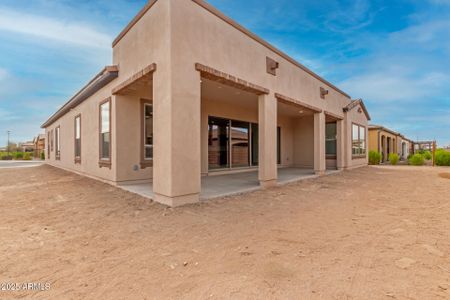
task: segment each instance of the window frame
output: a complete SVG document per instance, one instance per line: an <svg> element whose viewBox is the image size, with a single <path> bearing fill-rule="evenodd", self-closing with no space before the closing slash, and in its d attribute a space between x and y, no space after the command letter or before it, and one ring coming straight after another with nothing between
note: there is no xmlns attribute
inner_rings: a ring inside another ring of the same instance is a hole
<svg viewBox="0 0 450 300"><path fill-rule="evenodd" d="M337 143L338 137L337 139L338 134L337 129L337 121L329 121L331 122L326 122L326 126L328 124L334 124L336 128L336 134L334 138L335 139L327 139L327 136L325 132L325 144L330 141L334 141L336 144L336 153L334 154L327 154L326 150L325 148L326 159L337 159L337 151L338 151L337 147Z"/></svg>
<svg viewBox="0 0 450 300"><path fill-rule="evenodd" d="M104 100L100 102L99 101L98 110L98 114L99 126L98 131L99 137L98 142L99 140L99 161L98 163L100 168L105 167L111 169L112 163L112 129L111 131L112 126L111 122L112 118L112 104L111 97L109 97ZM102 113L101 109L104 104L105 104L108 103L109 107L109 117L108 115L109 121L109 157L107 158L103 158L102 155L103 150L102 135Z"/></svg>
<svg viewBox="0 0 450 300"><path fill-rule="evenodd" d="M153 101L149 99L141 99L140 108L140 120L141 124L140 137L140 165L141 169L144 169L149 167L153 167L153 157L150 159L145 157L146 139L145 135L146 131L145 109L147 105L148 105L152 106L152 110L153 112ZM152 148L154 148L154 146L152 143Z"/></svg>
<svg viewBox="0 0 450 300"><path fill-rule="evenodd" d="M50 132L51 140L51 152L55 151L54 150L54 130L53 128Z"/></svg>
<svg viewBox="0 0 450 300"><path fill-rule="evenodd" d="M77 164L81 164L81 134L82 126L81 121L82 123L81 117L81 113L74 117L74 163ZM79 140L79 156L77 156L77 119L79 119L79 131L80 135Z"/></svg>
<svg viewBox="0 0 450 300"><path fill-rule="evenodd" d="M61 149L60 132L60 126L58 125L55 129L55 133L54 131L55 137L55 158L56 160L60 160L61 158Z"/></svg>
<svg viewBox="0 0 450 300"><path fill-rule="evenodd" d="M365 158L367 157L367 130L366 126L356 123L352 122L351 133L351 139L352 137L351 143L352 159L356 159ZM357 126L358 128L358 142L360 145L363 140L364 142L364 147L360 147L357 149L362 149L364 150L364 154L359 153L355 154L353 152L353 141L355 140L353 136L353 126ZM364 139L362 140L360 136L361 130L362 127L364 131Z"/></svg>
<svg viewBox="0 0 450 300"><path fill-rule="evenodd" d="M215 171L235 170L258 167L259 163L259 123L256 122L233 119L225 117L219 117L215 115L208 115L208 147L209 145L210 118L220 119L228 122L228 141L227 145L228 159L228 165L225 167L211 168L209 162L209 155L210 153L208 148L208 172ZM248 140L249 146L249 166L233 166L232 159L232 147L231 143L232 137L232 122L239 122L248 123L249 125ZM277 125L277 165L280 166L282 165L283 158L281 150L282 150L282 126ZM256 160L253 152L254 150L254 138L256 137L258 143L258 147L256 150ZM258 131L255 135L254 131ZM256 126L257 130L254 130Z"/></svg>
<svg viewBox="0 0 450 300"><path fill-rule="evenodd" d="M51 155L50 156L51 150L50 152L51 147L50 142L51 144L51 130L48 130L47 135L47 152L46 159L50 159Z"/></svg>

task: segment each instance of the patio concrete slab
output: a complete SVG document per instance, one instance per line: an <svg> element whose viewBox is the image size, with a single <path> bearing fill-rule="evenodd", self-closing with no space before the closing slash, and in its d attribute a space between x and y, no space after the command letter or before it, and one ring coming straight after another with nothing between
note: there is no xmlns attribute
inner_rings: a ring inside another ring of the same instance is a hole
<svg viewBox="0 0 450 300"><path fill-rule="evenodd" d="M239 194L247 193L261 189L258 178L258 170L253 171L221 175L212 175L201 177L201 187L200 200L206 200ZM278 185L282 185L290 183L319 177L312 169L292 168L278 168ZM146 183L132 184L127 184L119 185L120 188L147 198L153 199L154 195L151 181ZM328 175L333 174L340 171L330 170L325 173Z"/></svg>

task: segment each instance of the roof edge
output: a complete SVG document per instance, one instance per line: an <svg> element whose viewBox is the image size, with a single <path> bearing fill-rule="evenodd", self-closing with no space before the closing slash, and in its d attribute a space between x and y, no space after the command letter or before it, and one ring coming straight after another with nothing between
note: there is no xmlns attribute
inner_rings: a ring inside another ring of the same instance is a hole
<svg viewBox="0 0 450 300"><path fill-rule="evenodd" d="M147 3L138 13L128 24L119 34L114 40L112 44L113 48L131 29L145 14L158 0L149 0Z"/></svg>
<svg viewBox="0 0 450 300"><path fill-rule="evenodd" d="M244 27L229 17L228 17L211 5L203 0L190 0L208 11L251 38L282 57L288 61L301 69L320 81L325 84L332 88L346 97L350 99L352 98L346 93L308 68L296 60L277 48L254 33Z"/></svg>
<svg viewBox="0 0 450 300"><path fill-rule="evenodd" d="M252 32L241 25L229 17L228 17L211 5L203 0L190 0L198 5L224 21L233 27L267 48L301 69L307 73L333 89L347 98L352 99L349 95L337 87L302 64L293 58ZM138 13L130 22L119 34L114 40L112 44L113 47L117 45L118 43L146 13L158 0L150 0Z"/></svg>
<svg viewBox="0 0 450 300"><path fill-rule="evenodd" d="M104 68L80 90L71 98L60 108L41 125L41 128L45 128L49 126L72 109L94 94L114 79L118 77L118 73L119 71L117 66L107 66Z"/></svg>
<svg viewBox="0 0 450 300"><path fill-rule="evenodd" d="M344 112L347 112L351 110L357 106L360 105L368 120L369 122L371 119L370 115L362 99L361 98L359 99L353 100L346 106L343 109Z"/></svg>

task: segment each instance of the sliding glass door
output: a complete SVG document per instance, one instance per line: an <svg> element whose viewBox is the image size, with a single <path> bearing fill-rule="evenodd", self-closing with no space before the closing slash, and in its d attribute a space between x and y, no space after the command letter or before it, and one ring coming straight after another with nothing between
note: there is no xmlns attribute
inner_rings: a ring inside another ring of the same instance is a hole
<svg viewBox="0 0 450 300"><path fill-rule="evenodd" d="M250 132L249 128L250 124L247 122L237 121L231 120L231 155L232 167L245 167L249 166L250 153L249 144L249 132Z"/></svg>
<svg viewBox="0 0 450 300"><path fill-rule="evenodd" d="M209 117L208 136L208 153L209 169L214 169L229 168L229 152L228 150L229 146L229 129L230 121L225 119L213 117Z"/></svg>
<svg viewBox="0 0 450 300"><path fill-rule="evenodd" d="M208 161L210 170L232 168L238 168L254 166L258 166L259 160L259 135L258 124L242 121L232 120L210 116L208 119ZM281 164L281 151L280 147L281 141L281 130L279 126L277 129L277 156L278 164Z"/></svg>

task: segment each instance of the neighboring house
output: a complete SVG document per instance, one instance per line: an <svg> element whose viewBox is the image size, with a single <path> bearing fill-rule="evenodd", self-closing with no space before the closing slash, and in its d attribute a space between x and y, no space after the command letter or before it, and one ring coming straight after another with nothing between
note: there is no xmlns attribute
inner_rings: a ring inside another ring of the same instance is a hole
<svg viewBox="0 0 450 300"><path fill-rule="evenodd" d="M414 152L414 142L411 140L407 138L402 134L399 134L397 138L397 153L400 159L400 160L404 160L408 159L408 156Z"/></svg>
<svg viewBox="0 0 450 300"><path fill-rule="evenodd" d="M45 134L39 134L38 136L33 139L34 147L35 148L34 153L34 157L36 158L40 158L42 153L46 152L45 151Z"/></svg>
<svg viewBox="0 0 450 300"><path fill-rule="evenodd" d="M35 145L33 141L27 141L29 142L20 143L19 145L19 149L23 152L33 152L34 154L35 149Z"/></svg>
<svg viewBox="0 0 450 300"><path fill-rule="evenodd" d="M154 200L173 206L200 201L201 177L219 173L258 169L260 185L264 187L277 185L278 167L297 167L308 168L321 175L328 169L348 169L367 165L367 128L370 118L362 100L352 100L350 96L293 59L228 18L202 0L161 0L149 2L113 42L113 66L106 67L42 125L45 129L48 153L46 160L49 164L115 184L152 181Z"/></svg>
<svg viewBox="0 0 450 300"><path fill-rule="evenodd" d="M382 161L380 162L385 162L389 161L389 154L394 153L398 154L401 160L406 160L408 156L413 150L413 142L399 133L385 127L378 125L369 125L369 151L376 151L382 154Z"/></svg>

